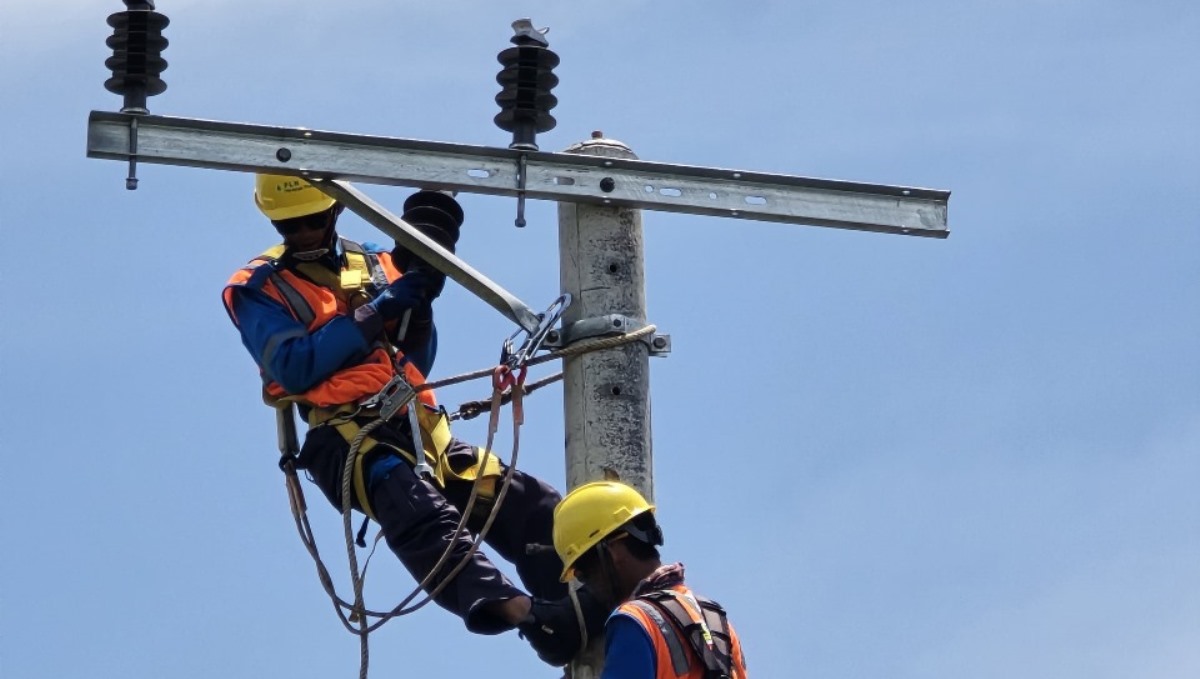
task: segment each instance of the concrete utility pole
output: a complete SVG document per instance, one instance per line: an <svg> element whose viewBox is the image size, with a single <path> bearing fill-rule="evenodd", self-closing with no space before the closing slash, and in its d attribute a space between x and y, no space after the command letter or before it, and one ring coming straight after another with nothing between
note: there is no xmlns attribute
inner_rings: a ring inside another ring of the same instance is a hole
<svg viewBox="0 0 1200 679"><path fill-rule="evenodd" d="M638 342L567 358L564 363L564 398L567 484L570 488L599 479L621 480L637 488L649 499L653 498L648 345ZM585 324L592 322L595 334L631 331L646 324L645 275L641 210L559 202L560 283L563 291L571 294L574 302L562 319L567 341L578 339ZM635 158L625 144L596 135L590 140L573 146L566 151L604 157Z"/></svg>
<svg viewBox="0 0 1200 679"><path fill-rule="evenodd" d="M508 149L148 115L145 98L164 91L162 50L167 43L160 33L168 23L149 0L124 0L128 10L111 15L113 57L106 62L114 76L104 86L125 98L121 113L92 112L89 118L87 156L128 162L127 188L135 190L137 162L305 177L504 315L531 337L546 331L553 320L542 320L530 307L358 191L349 181L510 196L518 199L516 225L523 226L526 197L559 202L560 287L574 299L544 347L560 348L588 338L645 331L641 340L565 359L564 384L567 483L570 489L593 480L621 479L653 499L652 451L648 357L670 351L670 337L648 332L641 209L945 238L949 191L850 182L640 161L627 146L598 134L562 153L539 152L535 135L553 128L556 53L549 51L545 33L526 20L514 22L513 46L501 51L497 125L514 135ZM572 679L594 679L602 671L602 640L595 640L572 666Z"/></svg>
<svg viewBox="0 0 1200 679"><path fill-rule="evenodd" d="M653 503L652 438L651 434L648 345L636 342L564 359L564 393L566 480L569 489L596 480L619 480L634 486ZM572 295L574 302L563 317L564 339L568 342L588 333L578 331L591 323L594 333L628 332L646 324L644 248L641 211L633 208L559 203L560 289ZM570 147L566 152L629 159L636 158L629 148L596 132L592 139ZM594 639L572 664L571 679L589 679L599 676L603 667L603 639Z"/></svg>

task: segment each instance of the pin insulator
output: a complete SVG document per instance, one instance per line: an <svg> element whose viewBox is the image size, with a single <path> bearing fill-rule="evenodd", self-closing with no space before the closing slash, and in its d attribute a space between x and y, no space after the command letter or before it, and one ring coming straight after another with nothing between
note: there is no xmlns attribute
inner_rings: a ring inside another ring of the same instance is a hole
<svg viewBox="0 0 1200 679"><path fill-rule="evenodd" d="M154 3L150 0L124 0L127 11L114 13L108 17L107 22L115 31L105 42L114 52L104 63L112 72L114 76L104 82L105 89L124 96L123 112L136 113L147 113L146 98L165 92L167 85L159 76L168 66L161 54L169 43L161 34L170 21L166 16L155 11Z"/></svg>
<svg viewBox="0 0 1200 679"><path fill-rule="evenodd" d="M502 111L493 119L498 127L514 134L510 148L537 151L536 134L553 129L557 122L550 112L557 104L557 98L549 92L560 82L552 71L560 62L558 55L549 49L543 31L535 35L527 29L519 29L511 41L515 46L501 51L497 58L503 67L496 79L503 89L495 98Z"/></svg>

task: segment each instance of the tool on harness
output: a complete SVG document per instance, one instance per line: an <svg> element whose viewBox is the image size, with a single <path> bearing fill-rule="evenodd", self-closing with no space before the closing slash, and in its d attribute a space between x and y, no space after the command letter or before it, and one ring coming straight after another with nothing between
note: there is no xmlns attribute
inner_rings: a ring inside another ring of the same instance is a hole
<svg viewBox="0 0 1200 679"><path fill-rule="evenodd" d="M415 463L414 472L420 478L428 480L433 477L433 468L429 465L424 452L425 448L422 438L418 409L419 405L415 404L408 407L408 416L410 428L410 433L413 443Z"/></svg>
<svg viewBox="0 0 1200 679"><path fill-rule="evenodd" d="M679 674L686 674L689 669L687 656L681 645L686 644L704 665L704 679L730 679L732 675L732 643L726 613L717 602L704 598L669 590L659 590L642 594L631 602L645 612L658 627L670 651L675 672Z"/></svg>
<svg viewBox="0 0 1200 679"><path fill-rule="evenodd" d="M282 401L275 405L277 424L277 437L280 456L278 464L280 468L285 474L285 483L288 489L289 497L297 510L304 512L306 508L295 470L300 448L294 416L294 404L289 401Z"/></svg>
<svg viewBox="0 0 1200 679"><path fill-rule="evenodd" d="M388 381L380 391L361 404L363 408L379 407L379 418L386 421L391 419L398 411L416 398L417 392L405 378L402 371L399 371Z"/></svg>
<svg viewBox="0 0 1200 679"><path fill-rule="evenodd" d="M571 305L572 299L570 293L563 293L550 306L545 312L538 314L539 324L536 330L531 333L521 327L503 342L500 363L513 369L523 366L535 355L545 341L547 336L560 319L565 311ZM519 348L514 349L516 339L523 334L527 335Z"/></svg>
<svg viewBox="0 0 1200 679"><path fill-rule="evenodd" d="M298 436L294 418L294 404L290 401L281 401L276 406L278 447L281 455L280 465L293 460L298 456L300 448Z"/></svg>

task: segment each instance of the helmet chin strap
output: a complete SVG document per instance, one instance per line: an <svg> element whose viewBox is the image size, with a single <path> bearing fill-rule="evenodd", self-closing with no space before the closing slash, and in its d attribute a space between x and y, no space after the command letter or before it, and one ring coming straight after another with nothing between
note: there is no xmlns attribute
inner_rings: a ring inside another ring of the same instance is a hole
<svg viewBox="0 0 1200 679"><path fill-rule="evenodd" d="M333 209L329 214L326 229L326 234L322 246L315 249L303 251L297 251L293 250L291 253L292 257L299 261L310 262L319 260L327 255L333 248L333 244L336 239L336 233L335 224L338 211Z"/></svg>
<svg viewBox="0 0 1200 679"><path fill-rule="evenodd" d="M608 595L614 599L614 605L620 602L621 594L619 590L619 581L616 569L611 559L611 553L605 541L602 541L596 545L598 556L598 564L603 577L607 580L609 590Z"/></svg>

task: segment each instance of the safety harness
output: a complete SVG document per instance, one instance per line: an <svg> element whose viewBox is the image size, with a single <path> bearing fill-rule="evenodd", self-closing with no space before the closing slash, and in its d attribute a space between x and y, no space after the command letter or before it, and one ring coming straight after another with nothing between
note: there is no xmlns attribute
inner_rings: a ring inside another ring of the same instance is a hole
<svg viewBox="0 0 1200 679"><path fill-rule="evenodd" d="M354 452L353 475L354 494L364 514L371 519L376 518L369 501L364 462L366 456L378 447L384 447L416 466L428 465L431 477L439 487L443 487L447 478L473 482L477 476L485 477L479 493L486 504L491 501L496 478L501 477L502 469L497 457L481 449L476 450L476 464L464 469L454 470L446 456L451 440L449 417L444 408L432 408L414 400L412 406L417 416L408 420L412 441L423 449L421 456L368 434ZM360 244L341 237L340 242L345 264L339 274L317 263L300 262L293 265L293 270L306 278L343 296L350 310L370 300L388 285L387 274L377 255L366 251ZM322 426L331 426L349 443L354 441L366 423L380 418L380 403L376 400L338 405L325 408L312 406L293 396L274 398L264 393L264 399L272 406L284 400L293 400L302 405L310 429ZM268 280L275 286L287 307L297 321L308 327L317 316L303 295L278 272L285 247L277 244L254 259L262 264L256 268L246 286L258 289ZM397 370L396 382L403 381L405 357L396 357L389 344L378 343L389 351ZM264 360L268 359L274 348L269 345L264 352Z"/></svg>
<svg viewBox="0 0 1200 679"><path fill-rule="evenodd" d="M689 647L704 666L704 679L730 679L732 675L732 644L725 610L716 602L703 597L668 589L648 592L628 602L645 614L658 628L667 646L675 676L686 676L691 670L689 655L686 651Z"/></svg>
<svg viewBox="0 0 1200 679"><path fill-rule="evenodd" d="M360 244L341 237L340 243L346 265L339 275L318 264L299 261L293 269L309 279L332 290L341 291L347 298L347 302L353 309L358 301L365 302L370 300L388 284L386 274L376 254L366 252ZM314 320L315 314L303 296L277 272L282 265L280 259L285 251L285 245L280 244L270 248L252 260L248 266L253 266L253 262L261 262L267 266L257 266L246 286L259 289L268 279L276 286L294 317L306 326Z"/></svg>

